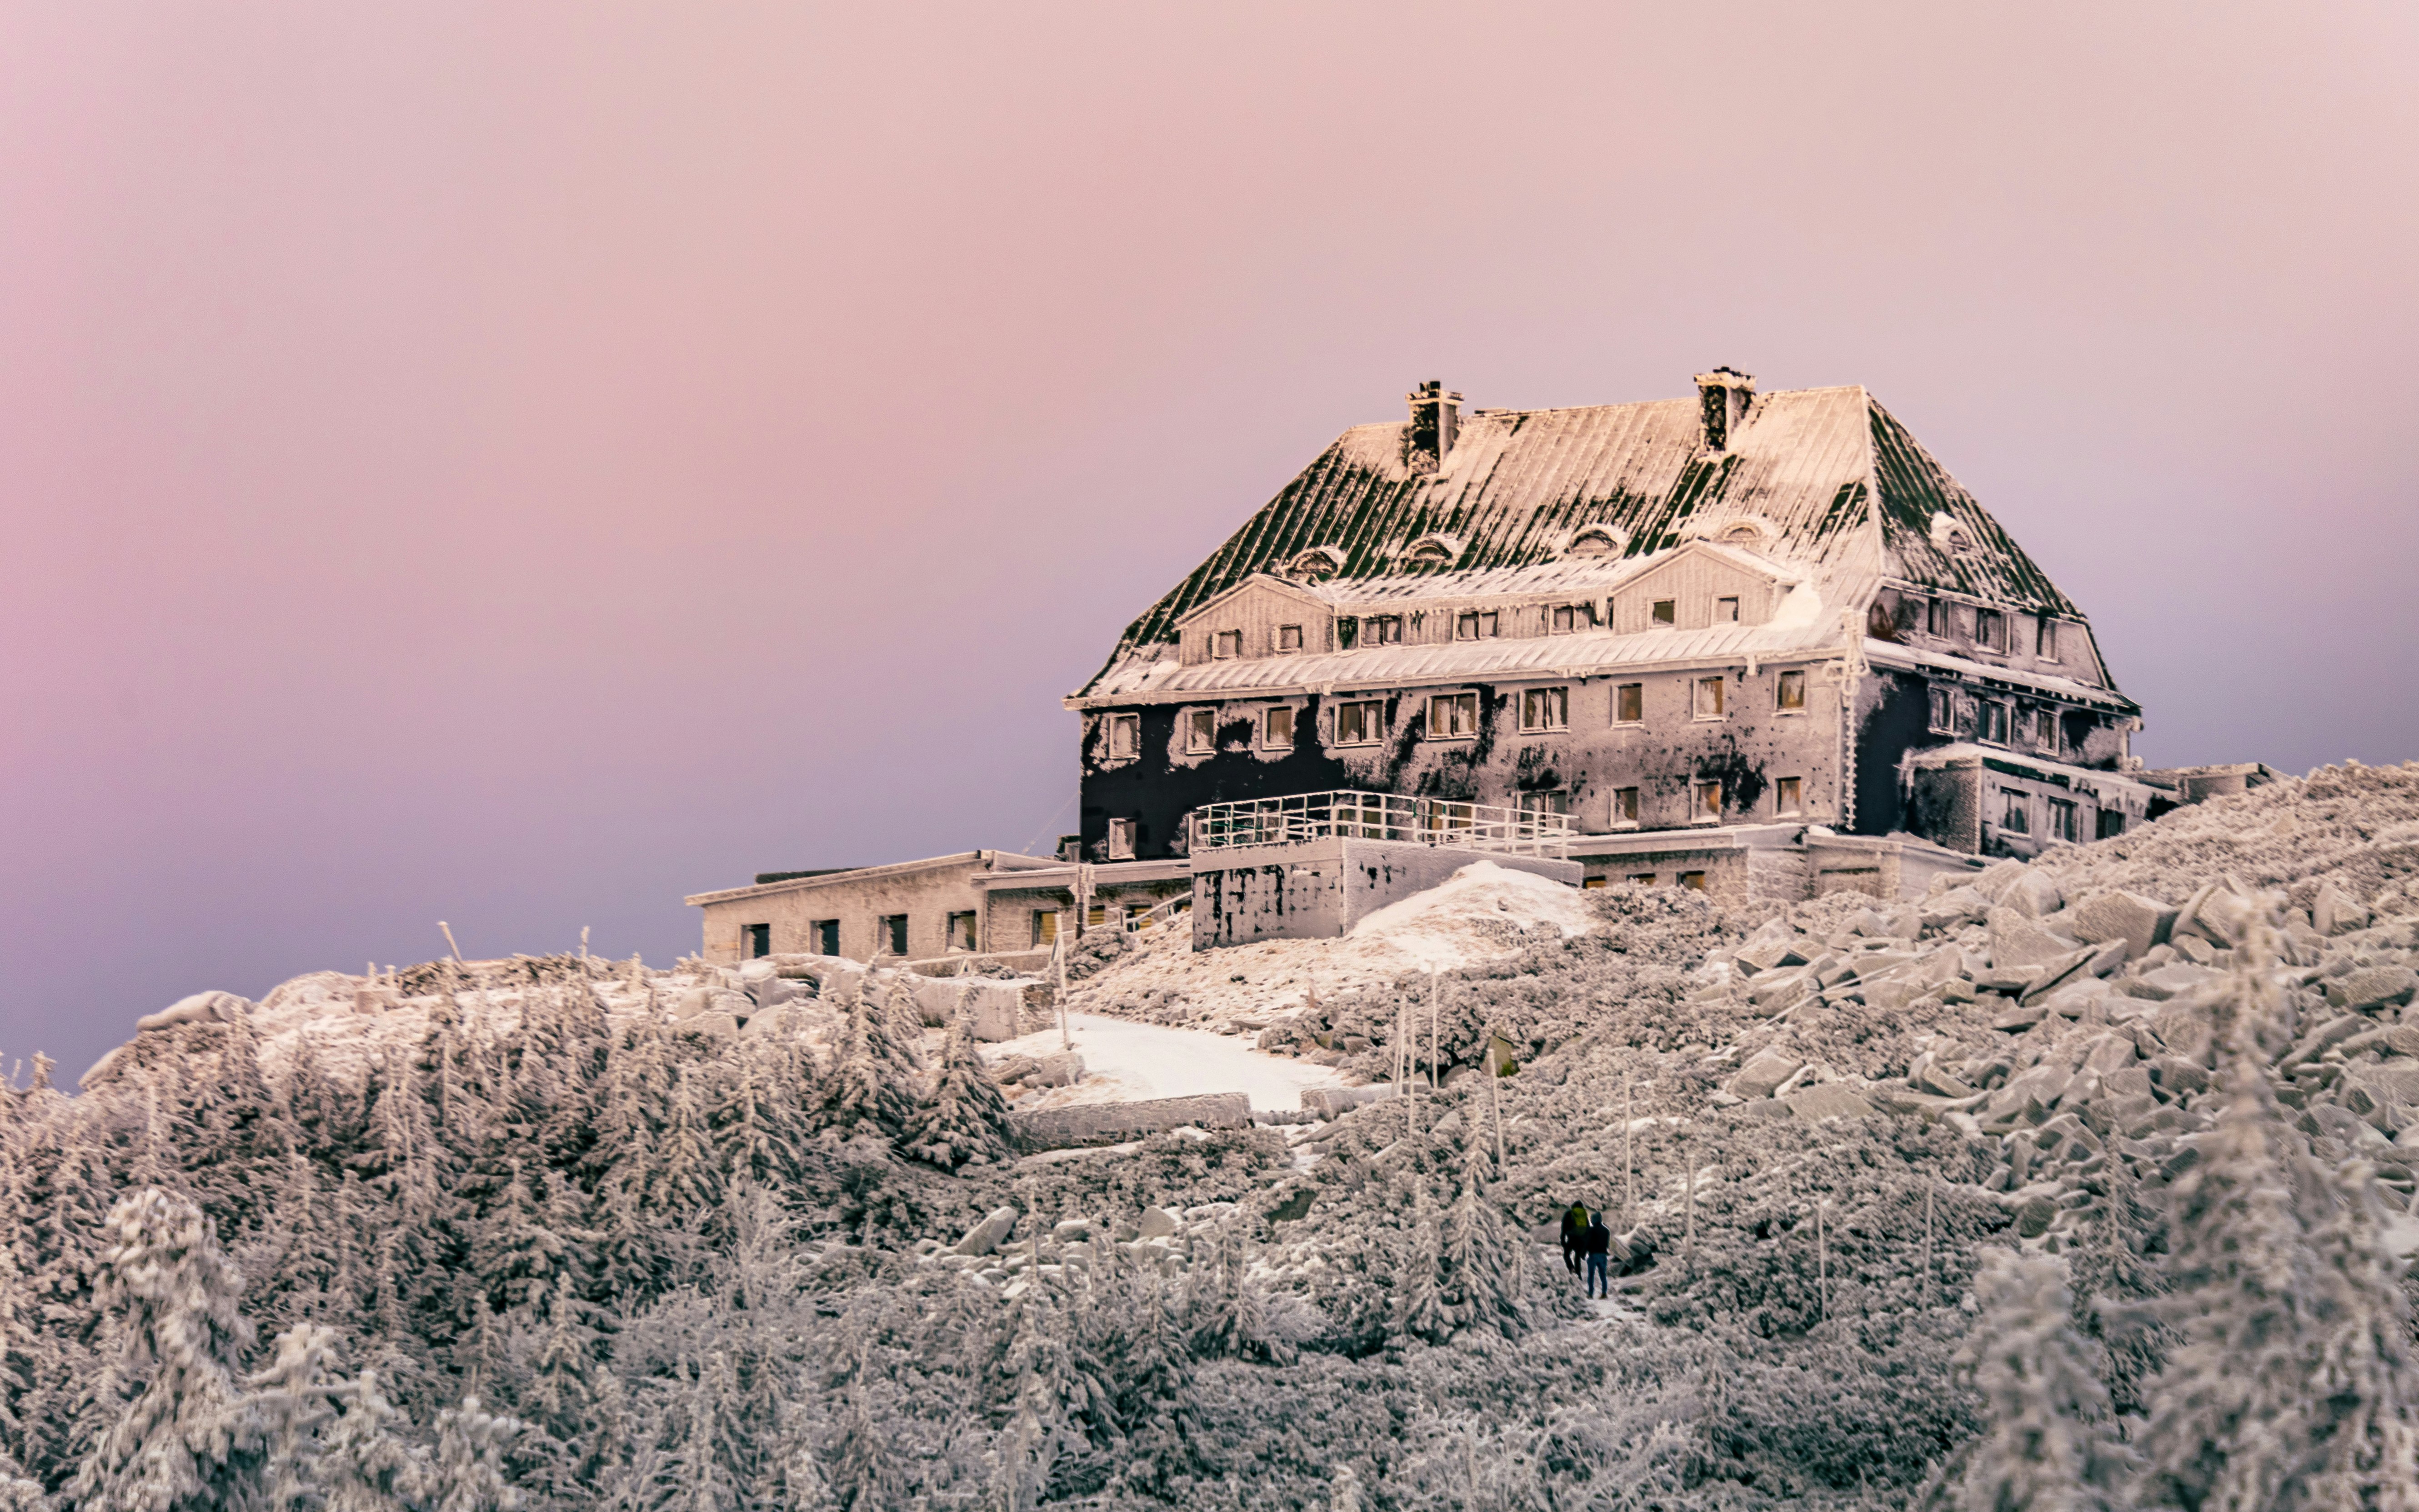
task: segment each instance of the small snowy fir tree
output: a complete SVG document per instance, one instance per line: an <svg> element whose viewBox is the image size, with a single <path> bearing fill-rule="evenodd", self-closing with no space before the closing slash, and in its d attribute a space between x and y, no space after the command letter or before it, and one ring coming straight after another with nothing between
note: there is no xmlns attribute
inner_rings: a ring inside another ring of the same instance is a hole
<svg viewBox="0 0 2419 1512"><path fill-rule="evenodd" d="M1441 1343L1453 1332L1454 1320L1439 1287L1441 1242L1438 1226L1424 1182L1415 1184L1413 1220L1409 1241L1400 1251L1397 1277L1394 1288L1394 1331L1404 1336Z"/></svg>
<svg viewBox="0 0 2419 1512"><path fill-rule="evenodd" d="M826 1118L831 1127L848 1134L871 1130L896 1140L911 1114L911 1105L901 1087L898 1063L885 1055L886 1041L879 1023L879 1010L866 1002L866 994L860 991L850 1004L831 1078Z"/></svg>
<svg viewBox="0 0 2419 1512"><path fill-rule="evenodd" d="M873 1413L870 1400L866 1351L861 1346L854 1362L845 1394L846 1403L831 1450L828 1484L832 1498L841 1512L880 1512L897 1504L900 1487L887 1433Z"/></svg>
<svg viewBox="0 0 2419 1512"><path fill-rule="evenodd" d="M417 1504L429 1469L424 1458L411 1453L396 1435L403 1415L385 1397L376 1370L363 1369L342 1395L340 1415L326 1428L320 1453L320 1476L325 1497L324 1512L404 1512Z"/></svg>
<svg viewBox="0 0 2419 1512"><path fill-rule="evenodd" d="M2162 1310L2178 1341L2148 1391L2149 1418L2138 1441L2147 1461L2146 1503L2277 1512L2310 1506L2306 1476L2313 1453L2312 1339L2310 1310L2319 1288L2294 1191L2298 1137L2281 1116L2271 1076L2268 1040L2277 1037L2278 992L2263 967L2273 960L2256 938L2237 952L2242 959L2219 1023L2225 1101L2215 1127L2198 1147L2201 1158L2172 1188L2170 1289Z"/></svg>
<svg viewBox="0 0 2419 1512"><path fill-rule="evenodd" d="M920 1009L902 976L891 983L884 996L883 1029L901 1064L919 1072L925 1068L924 1027Z"/></svg>
<svg viewBox="0 0 2419 1512"><path fill-rule="evenodd" d="M514 1417L487 1412L476 1396L466 1396L459 1407L439 1413L438 1447L424 1504L434 1512L509 1512L519 1504L519 1495L506 1476L502 1462L504 1452L522 1426Z"/></svg>
<svg viewBox="0 0 2419 1512"><path fill-rule="evenodd" d="M1516 1339L1527 1330L1530 1315L1519 1273L1521 1257L1502 1215L1484 1189L1490 1155L1473 1122L1462 1153L1459 1191L1445 1215L1441 1240L1438 1288L1452 1331L1476 1329Z"/></svg>
<svg viewBox="0 0 2419 1512"><path fill-rule="evenodd" d="M2398 1266L2384 1245L2374 1169L2355 1160L2334 1174L2321 1193L2335 1201L2335 1211L2313 1235L2318 1297L2316 1368L2305 1388L2316 1402L2320 1459L2310 1483L2310 1505L2419 1512L2419 1377L2414 1377L2411 1308L2397 1278Z"/></svg>
<svg viewBox="0 0 2419 1512"><path fill-rule="evenodd" d="M2091 1348L2072 1324L2065 1264L2056 1257L1996 1250L1987 1253L1974 1286L1981 1315L1967 1348L1974 1384L1988 1407L1990 1428L1971 1448L1955 1504L1959 1512L2010 1512L2013 1509L2060 1509L2064 1512L2118 1512L2124 1507L2131 1471L2112 1432L2107 1393L2094 1366Z"/></svg>
<svg viewBox="0 0 2419 1512"><path fill-rule="evenodd" d="M339 1388L331 1370L335 1340L331 1329L305 1322L286 1331L275 1339L271 1362L247 1381L267 1439L267 1508L271 1512L314 1512L320 1504L321 1429L333 1414L330 1400Z"/></svg>
<svg viewBox="0 0 2419 1512"><path fill-rule="evenodd" d="M249 1505L261 1485L264 1432L260 1413L237 1384L233 1369L250 1333L238 1309L241 1279L221 1253L207 1220L193 1204L147 1187L119 1201L105 1225L103 1302L124 1309L122 1376L144 1382L134 1398L96 1443L76 1477L72 1497L80 1512L183 1512Z"/></svg>
<svg viewBox="0 0 2419 1512"><path fill-rule="evenodd" d="M950 1027L931 1099L919 1107L908 1130L906 1148L911 1156L948 1169L1001 1160L1009 1152L1007 1104L978 1050L970 1013L962 1008Z"/></svg>

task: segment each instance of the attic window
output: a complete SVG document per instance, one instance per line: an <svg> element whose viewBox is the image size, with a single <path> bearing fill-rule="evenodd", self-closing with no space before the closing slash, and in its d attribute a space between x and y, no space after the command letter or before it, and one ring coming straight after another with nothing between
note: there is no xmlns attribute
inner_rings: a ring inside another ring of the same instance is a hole
<svg viewBox="0 0 2419 1512"><path fill-rule="evenodd" d="M1345 616L1335 622L1336 649L1346 651L1352 650L1357 646L1360 623L1358 617Z"/></svg>
<svg viewBox="0 0 2419 1512"><path fill-rule="evenodd" d="M1340 563L1334 554L1325 548L1314 548L1296 555L1288 566L1291 576L1312 580L1318 580L1333 577L1340 569Z"/></svg>
<svg viewBox="0 0 2419 1512"><path fill-rule="evenodd" d="M1241 656L1242 641L1242 632L1239 629L1215 632L1213 645L1213 657L1217 659L1232 659Z"/></svg>
<svg viewBox="0 0 2419 1512"><path fill-rule="evenodd" d="M1582 528L1576 532L1567 549L1568 554L1575 557L1603 557L1620 554L1623 545L1620 536L1607 526L1591 525Z"/></svg>
<svg viewBox="0 0 2419 1512"><path fill-rule="evenodd" d="M2035 656L2038 659L2054 662L2059 659L2057 639L2057 622L2047 616L2042 616L2037 625Z"/></svg>
<svg viewBox="0 0 2419 1512"><path fill-rule="evenodd" d="M1491 639L1498 637L1500 618L1496 611L1466 611L1457 615L1455 639L1461 640Z"/></svg>
<svg viewBox="0 0 2419 1512"><path fill-rule="evenodd" d="M1597 623L1595 606L1592 603L1558 606L1551 609L1549 617L1549 634L1567 634L1595 627Z"/></svg>
<svg viewBox="0 0 2419 1512"><path fill-rule="evenodd" d="M1996 610L1978 609L1976 612L1975 640L1978 645L1986 650L2004 653L2008 648L2005 615Z"/></svg>
<svg viewBox="0 0 2419 1512"><path fill-rule="evenodd" d="M1280 655L1299 654L1303 648L1303 629L1300 625L1280 625L1277 634L1277 650Z"/></svg>
<svg viewBox="0 0 2419 1512"><path fill-rule="evenodd" d="M1716 537L1718 542L1734 546L1756 547L1763 544L1764 533L1762 528L1751 522L1741 521L1723 528Z"/></svg>
<svg viewBox="0 0 2419 1512"><path fill-rule="evenodd" d="M1740 598L1733 596L1717 598L1715 606L1714 619L1716 623L1737 623L1740 618Z"/></svg>
<svg viewBox="0 0 2419 1512"><path fill-rule="evenodd" d="M1403 623L1401 617L1396 615L1372 616L1366 623L1369 643L1379 645L1400 644L1403 637Z"/></svg>
<svg viewBox="0 0 2419 1512"><path fill-rule="evenodd" d="M1407 564L1415 567L1441 566L1450 565L1457 554L1453 544L1443 536L1430 535L1412 543L1407 556Z"/></svg>
<svg viewBox="0 0 2419 1512"><path fill-rule="evenodd" d="M1651 612L1652 625L1660 626L1672 626L1676 625L1676 600L1666 599L1653 601Z"/></svg>

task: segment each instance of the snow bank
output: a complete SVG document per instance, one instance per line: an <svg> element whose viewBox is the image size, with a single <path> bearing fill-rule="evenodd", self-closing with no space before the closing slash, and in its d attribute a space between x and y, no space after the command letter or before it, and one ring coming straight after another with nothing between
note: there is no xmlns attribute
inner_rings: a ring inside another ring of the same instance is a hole
<svg viewBox="0 0 2419 1512"><path fill-rule="evenodd" d="M1256 1110L1297 1109L1303 1089L1345 1085L1344 1075L1327 1067L1257 1053L1238 1039L1202 1030L1168 1027L1086 1013L1069 1015L1074 1050L1085 1061L1085 1079L1016 1104L1018 1112L1088 1103L1241 1091ZM985 1048L987 1060L995 1064L1022 1055L1039 1058L1061 1051L1060 1032L1054 1028Z"/></svg>

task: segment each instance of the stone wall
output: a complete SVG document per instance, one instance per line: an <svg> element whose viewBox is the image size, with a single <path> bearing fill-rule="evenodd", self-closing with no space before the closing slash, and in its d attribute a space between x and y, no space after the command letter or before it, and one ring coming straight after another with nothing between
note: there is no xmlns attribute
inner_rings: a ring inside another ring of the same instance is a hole
<svg viewBox="0 0 2419 1512"><path fill-rule="evenodd" d="M1097 1142L1119 1140L1182 1126L1209 1128L1242 1128L1251 1125L1250 1101L1244 1092L1232 1092L1164 1099L1085 1104L1009 1115L1010 1130L1019 1142L1035 1149L1065 1148Z"/></svg>

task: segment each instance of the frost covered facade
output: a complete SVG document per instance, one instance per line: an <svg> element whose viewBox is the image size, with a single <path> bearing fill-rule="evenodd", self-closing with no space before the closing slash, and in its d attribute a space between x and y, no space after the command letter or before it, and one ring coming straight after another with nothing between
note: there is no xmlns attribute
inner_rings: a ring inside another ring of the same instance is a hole
<svg viewBox="0 0 2419 1512"><path fill-rule="evenodd" d="M1129 626L1101 671L1066 702L1083 715L1081 846L1092 862L1184 856L1187 815L1204 804L1346 789L1569 814L1590 876L1789 892L1921 888L1905 847L1855 839L1914 834L1955 852L2031 855L2048 843L2109 835L2146 816L2154 791L2129 775L2140 708L2114 686L2085 615L1904 427L1859 386L1757 394L1749 377L1718 368L1686 399L1562 409L1460 411L1459 397L1430 382L1411 393L1410 421L1352 427L1202 564Z"/></svg>

